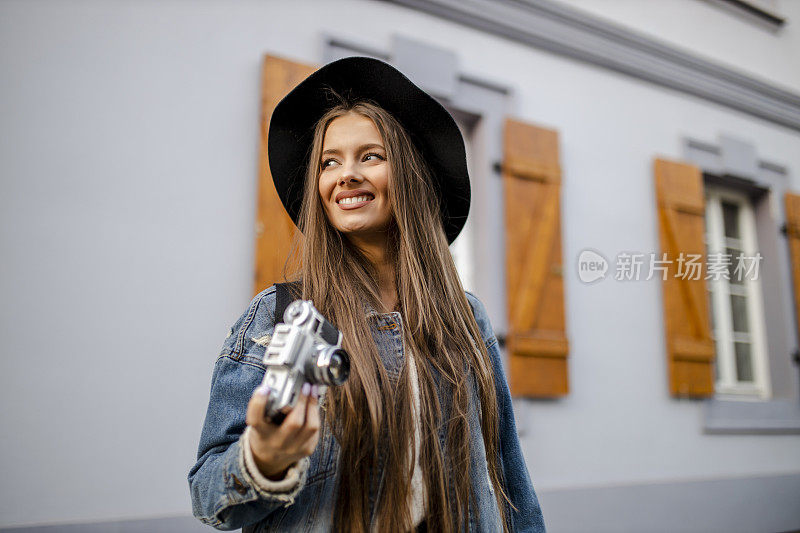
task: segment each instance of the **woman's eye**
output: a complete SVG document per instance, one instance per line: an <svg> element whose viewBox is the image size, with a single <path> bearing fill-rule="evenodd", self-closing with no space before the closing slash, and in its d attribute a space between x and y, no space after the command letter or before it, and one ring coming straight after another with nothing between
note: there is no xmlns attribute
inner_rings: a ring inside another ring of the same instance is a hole
<svg viewBox="0 0 800 533"><path fill-rule="evenodd" d="M375 153L369 153L364 155L363 161L367 161L373 158L377 158L381 160L386 160L382 155ZM331 158L321 161L320 170L324 170L328 167L330 163L336 163L336 159Z"/></svg>

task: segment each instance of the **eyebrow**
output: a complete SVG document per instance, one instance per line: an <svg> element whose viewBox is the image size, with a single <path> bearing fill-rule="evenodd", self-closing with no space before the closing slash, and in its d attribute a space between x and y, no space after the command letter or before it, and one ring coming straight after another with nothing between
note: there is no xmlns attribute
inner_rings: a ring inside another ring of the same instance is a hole
<svg viewBox="0 0 800 533"><path fill-rule="evenodd" d="M372 148L379 148L385 151L385 149L382 145L375 143L371 143L369 144L365 144L360 146L357 150L359 152ZM337 154L342 153L337 149L327 149L322 152L322 155L329 154Z"/></svg>

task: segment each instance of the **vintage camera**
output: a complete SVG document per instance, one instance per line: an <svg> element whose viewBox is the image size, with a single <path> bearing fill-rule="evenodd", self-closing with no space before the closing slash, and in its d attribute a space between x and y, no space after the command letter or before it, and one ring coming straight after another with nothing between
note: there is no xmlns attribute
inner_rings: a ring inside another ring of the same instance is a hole
<svg viewBox="0 0 800 533"><path fill-rule="evenodd" d="M275 424L280 424L286 415L283 411L294 407L300 394L303 383L307 382L313 385L341 385L348 379L350 366L348 353L341 347L342 333L326 320L313 305L311 301L295 300L284 311L284 323L277 324L264 357L266 369L262 384L270 388L265 413Z"/></svg>

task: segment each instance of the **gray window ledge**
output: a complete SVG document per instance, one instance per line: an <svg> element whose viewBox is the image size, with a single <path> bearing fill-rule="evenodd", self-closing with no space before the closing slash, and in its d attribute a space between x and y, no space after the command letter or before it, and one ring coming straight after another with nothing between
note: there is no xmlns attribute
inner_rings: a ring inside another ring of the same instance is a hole
<svg viewBox="0 0 800 533"><path fill-rule="evenodd" d="M800 94L684 50L672 45L566 5L548 0L383 0L424 12L546 51L628 75L711 101L796 130L800 130Z"/></svg>
<svg viewBox="0 0 800 533"><path fill-rule="evenodd" d="M768 8L760 3L749 0L710 0L711 3L715 3L722 6L729 6L733 10L765 24L768 28L777 29L783 26L786 22L786 18L773 9Z"/></svg>
<svg viewBox="0 0 800 533"><path fill-rule="evenodd" d="M704 411L704 432L711 434L795 434L800 433L800 403L793 400L743 401L711 399L706 401Z"/></svg>

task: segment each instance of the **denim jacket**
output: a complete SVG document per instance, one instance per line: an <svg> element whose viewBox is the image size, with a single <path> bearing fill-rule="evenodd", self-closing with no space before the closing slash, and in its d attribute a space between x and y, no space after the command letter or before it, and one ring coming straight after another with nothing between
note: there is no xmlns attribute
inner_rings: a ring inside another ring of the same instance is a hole
<svg viewBox="0 0 800 533"><path fill-rule="evenodd" d="M188 476L194 515L203 522L222 530L242 528L247 532L292 531L331 531L336 498L339 446L326 422L322 424L318 445L312 455L289 470L286 478L265 488L247 466L245 423L246 407L253 392L262 380L265 369L262 361L268 340L274 329L275 290L273 286L257 295L231 329L214 366L209 404L200 440L197 459ZM545 532L543 517L519 444L509 391L500 358L499 348L483 304L468 291L467 296L491 359L495 377L500 427L500 456L504 487L515 507L515 512L505 503L505 512L512 517L513 531ZM470 481L476 498L477 514L471 507L469 515L469 531L502 531L494 491L489 475L484 444L480 427L479 403L474 384L470 381ZM371 330L390 378L398 378L404 362L403 325L401 314L368 312ZM374 479L369 489L370 503L374 506L381 489L381 479ZM445 426L439 432L440 443L444 446ZM324 395L319 405L325 408Z"/></svg>

